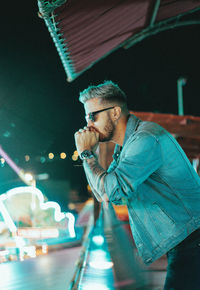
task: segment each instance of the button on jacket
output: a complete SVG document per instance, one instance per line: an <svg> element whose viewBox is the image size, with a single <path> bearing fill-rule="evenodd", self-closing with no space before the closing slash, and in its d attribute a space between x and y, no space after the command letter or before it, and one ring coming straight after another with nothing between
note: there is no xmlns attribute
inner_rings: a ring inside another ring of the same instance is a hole
<svg viewBox="0 0 200 290"><path fill-rule="evenodd" d="M163 128L157 124L152 122L142 121L133 115L130 115L127 124L123 146L116 145L112 163L106 172L99 166L97 162L93 165L94 169L85 160L84 168L89 182L97 199L101 200L104 192L106 193L110 201L116 204L126 203L128 208L130 225L139 254L146 264L153 262L179 243L195 230L200 227L200 179L182 149L173 136Z"/></svg>

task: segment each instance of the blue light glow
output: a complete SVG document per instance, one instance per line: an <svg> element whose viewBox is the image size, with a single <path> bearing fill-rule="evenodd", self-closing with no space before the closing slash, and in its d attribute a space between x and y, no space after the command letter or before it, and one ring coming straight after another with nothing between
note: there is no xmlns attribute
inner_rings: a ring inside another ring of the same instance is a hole
<svg viewBox="0 0 200 290"><path fill-rule="evenodd" d="M5 222L5 223L10 231L14 233L18 232L17 231L17 228L14 223L8 212L1 199L0 198L0 211L2 215ZM1 195L0 197L1 198Z"/></svg>
<svg viewBox="0 0 200 290"><path fill-rule="evenodd" d="M86 283L86 284L82 286L82 290L92 290L96 289L101 290L109 290L111 289L106 286L106 285L99 283L94 283L90 282L92 283Z"/></svg>
<svg viewBox="0 0 200 290"><path fill-rule="evenodd" d="M113 262L108 259L107 254L104 250L98 249L99 250L95 250L91 251L91 256L89 264L92 268L103 270L109 269L113 267Z"/></svg>
<svg viewBox="0 0 200 290"><path fill-rule="evenodd" d="M99 246L103 245L104 241L104 237L101 235L95 235L92 237L92 241L98 246Z"/></svg>

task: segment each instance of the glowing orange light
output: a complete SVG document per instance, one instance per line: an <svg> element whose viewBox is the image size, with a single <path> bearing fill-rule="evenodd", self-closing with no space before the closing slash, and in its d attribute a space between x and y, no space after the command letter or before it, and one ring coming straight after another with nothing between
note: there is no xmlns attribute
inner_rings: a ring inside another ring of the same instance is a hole
<svg viewBox="0 0 200 290"><path fill-rule="evenodd" d="M60 153L60 157L61 159L65 159L66 158L66 154L67 153L64 152Z"/></svg>
<svg viewBox="0 0 200 290"><path fill-rule="evenodd" d="M74 156L77 156L78 158L78 151L74 151Z"/></svg>
<svg viewBox="0 0 200 290"><path fill-rule="evenodd" d="M25 160L27 163L30 159L30 156L29 155L25 155Z"/></svg>
<svg viewBox="0 0 200 290"><path fill-rule="evenodd" d="M92 191L90 185L88 183L87 188L87 189L90 193Z"/></svg>
<svg viewBox="0 0 200 290"><path fill-rule="evenodd" d="M72 159L73 161L77 161L78 160L78 156L74 155L72 155Z"/></svg>
<svg viewBox="0 0 200 290"><path fill-rule="evenodd" d="M49 153L48 155L49 159L53 159L54 158L54 154L53 153Z"/></svg>

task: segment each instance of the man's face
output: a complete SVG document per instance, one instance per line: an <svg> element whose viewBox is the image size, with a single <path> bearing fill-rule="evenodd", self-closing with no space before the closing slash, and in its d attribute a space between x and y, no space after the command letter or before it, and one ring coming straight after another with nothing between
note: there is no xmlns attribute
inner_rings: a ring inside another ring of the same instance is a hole
<svg viewBox="0 0 200 290"><path fill-rule="evenodd" d="M93 113L94 119L93 121L89 119L87 121L87 126L96 130L99 134L99 140L100 142L104 142L111 141L114 134L115 129L115 125L111 114L112 109L109 109L104 111L94 114ZM90 113L105 109L111 107L111 105L105 104L99 104L99 100L95 98L94 99L88 100L84 105L86 117Z"/></svg>

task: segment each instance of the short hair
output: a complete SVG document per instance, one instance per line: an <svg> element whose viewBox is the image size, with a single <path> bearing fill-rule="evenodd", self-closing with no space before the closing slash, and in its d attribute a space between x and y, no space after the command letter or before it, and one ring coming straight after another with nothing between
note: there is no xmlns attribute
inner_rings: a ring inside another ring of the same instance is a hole
<svg viewBox="0 0 200 290"><path fill-rule="evenodd" d="M99 99L100 103L110 103L122 105L127 105L127 98L125 93L120 89L118 85L111 81L104 81L104 83L97 85L98 86L92 85L90 86L86 89L81 92L80 93L79 101L84 104L86 102L91 99L95 98Z"/></svg>

